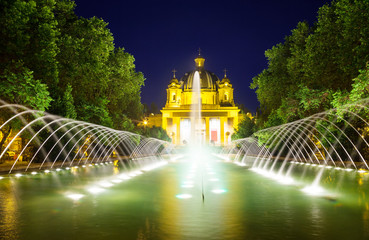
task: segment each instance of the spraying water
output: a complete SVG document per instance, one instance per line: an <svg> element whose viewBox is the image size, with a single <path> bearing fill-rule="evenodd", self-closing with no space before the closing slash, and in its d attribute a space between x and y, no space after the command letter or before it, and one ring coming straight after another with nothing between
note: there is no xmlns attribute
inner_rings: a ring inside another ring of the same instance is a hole
<svg viewBox="0 0 369 240"><path fill-rule="evenodd" d="M193 148L201 147L203 143L202 132L202 126L201 109L202 107L201 92L200 74L197 70L194 75L193 82L192 95L191 116L191 122L195 123L192 126L192 129L191 138ZM202 175L201 179L202 179L201 187L202 201L204 202L205 197L204 196L203 172L202 170Z"/></svg>
<svg viewBox="0 0 369 240"><path fill-rule="evenodd" d="M194 75L193 82L192 96L191 115L191 122L193 122L194 123L192 129L191 140L194 146L198 146L202 144L202 131L201 133L202 127L201 110L202 106L201 97L201 92L200 75L198 71L196 71Z"/></svg>

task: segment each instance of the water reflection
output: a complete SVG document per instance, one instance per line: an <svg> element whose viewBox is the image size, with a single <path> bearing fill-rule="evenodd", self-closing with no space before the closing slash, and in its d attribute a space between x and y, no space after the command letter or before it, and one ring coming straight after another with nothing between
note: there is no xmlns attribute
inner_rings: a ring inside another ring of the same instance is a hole
<svg viewBox="0 0 369 240"><path fill-rule="evenodd" d="M17 203L17 192L16 194L17 185L16 181L3 178L0 183L0 239L18 239L19 237L18 228L19 224L18 220L19 216L19 211Z"/></svg>
<svg viewBox="0 0 369 240"><path fill-rule="evenodd" d="M0 231L2 239L37 238L47 238L52 235L56 239L118 239L124 237L124 239L286 239L300 238L323 239L364 239L369 237L369 185L368 174L349 172L331 169L325 172L322 178L322 187L335 193L336 198L309 196L299 190L313 180L314 168L301 169L300 174L305 174L302 185L283 185L272 179L266 178L245 168L228 163L208 161L196 164L183 162L172 163L154 171L144 171L132 177L112 165L90 168L81 168L70 171L55 172L0 179ZM191 174L191 179L186 178Z"/></svg>

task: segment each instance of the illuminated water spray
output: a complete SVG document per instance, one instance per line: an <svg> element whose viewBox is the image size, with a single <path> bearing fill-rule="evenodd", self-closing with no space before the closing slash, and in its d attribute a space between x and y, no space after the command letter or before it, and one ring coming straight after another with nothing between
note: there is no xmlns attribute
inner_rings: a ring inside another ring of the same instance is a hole
<svg viewBox="0 0 369 240"><path fill-rule="evenodd" d="M200 75L198 71L197 70L194 74L192 89L192 95L191 116L191 122L193 122L194 123L192 129L191 136L191 140L194 145L200 145L203 143L202 130L202 125L201 110L202 106L201 97L201 90Z"/></svg>
<svg viewBox="0 0 369 240"><path fill-rule="evenodd" d="M194 74L192 88L192 95L191 116L191 122L193 122L194 123L192 129L191 135L192 149L193 152L201 152L194 149L199 148L200 148L203 143L202 123L201 112L202 107L201 92L200 74L197 70ZM205 198L204 196L203 171L200 172L202 172L201 181L201 191L202 197L203 203Z"/></svg>

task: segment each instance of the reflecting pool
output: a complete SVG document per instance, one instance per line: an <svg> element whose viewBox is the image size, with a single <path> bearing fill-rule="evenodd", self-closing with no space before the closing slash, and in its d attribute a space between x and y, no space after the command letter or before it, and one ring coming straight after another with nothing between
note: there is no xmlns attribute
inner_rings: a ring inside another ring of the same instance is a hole
<svg viewBox="0 0 369 240"><path fill-rule="evenodd" d="M347 172L330 169L323 173L321 185L329 194L321 196L313 196L301 191L314 177L318 169L311 167L295 166L298 170L293 177L298 183L290 185L283 184L252 171L248 167L214 160L210 162L172 162L153 169L129 171L117 168L111 164L107 165L85 167L12 177L4 176L0 181L0 238L7 239L172 239L369 239L369 176L365 173Z"/></svg>

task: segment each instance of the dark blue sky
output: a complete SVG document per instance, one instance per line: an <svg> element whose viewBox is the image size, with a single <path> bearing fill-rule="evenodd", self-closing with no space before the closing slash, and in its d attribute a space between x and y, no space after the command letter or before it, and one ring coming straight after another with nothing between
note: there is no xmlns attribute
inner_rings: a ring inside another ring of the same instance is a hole
<svg viewBox="0 0 369 240"><path fill-rule="evenodd" d="M249 88L252 78L261 72L267 65L264 52L284 39L296 25L300 21L307 21L312 25L316 20L318 9L330 0L260 0L196 1L182 0L162 1L150 0L146 1L134 0L128 1L106 0L76 0L77 7L76 9L77 15L88 18L94 16L104 19L114 36L116 47L124 47L126 51L134 55L137 70L143 72L146 79L141 95L143 103L150 104L154 102L161 108L166 102L166 89L172 76L172 69L177 69L177 78L182 77L184 73L195 68L193 59L198 55L197 50L200 46L202 55L206 59L204 68L217 74L220 79L224 76L223 69L228 69L227 74L235 89L234 94L235 102L243 104L253 112L259 105L255 92Z"/></svg>

